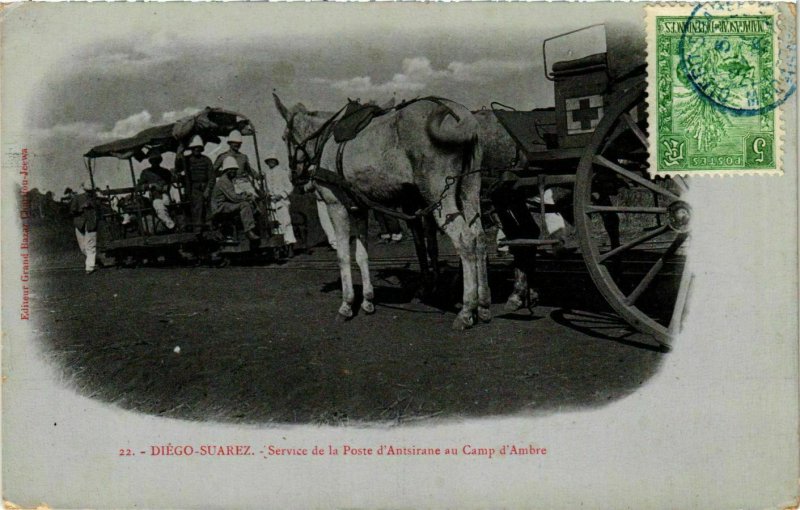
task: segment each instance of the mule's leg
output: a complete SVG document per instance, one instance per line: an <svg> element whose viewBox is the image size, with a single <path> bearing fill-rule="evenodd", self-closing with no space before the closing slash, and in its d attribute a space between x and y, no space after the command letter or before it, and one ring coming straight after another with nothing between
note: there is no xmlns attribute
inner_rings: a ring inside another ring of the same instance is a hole
<svg viewBox="0 0 800 510"><path fill-rule="evenodd" d="M353 315L352 307L354 300L354 293L352 280L350 246L350 220L348 210L341 204L336 203L327 205L329 215L335 232L337 257L339 265L342 284L342 303L338 312L341 319L350 319Z"/></svg>
<svg viewBox="0 0 800 510"><path fill-rule="evenodd" d="M505 304L504 307L507 312L513 312L525 307L525 299L528 292L528 284L527 275L523 270L518 267L514 267L514 279L513 290Z"/></svg>
<svg viewBox="0 0 800 510"><path fill-rule="evenodd" d="M477 291L477 316L483 322L489 322L491 318L491 297L488 279L487 256L486 241L481 219L480 196L481 180L479 174L472 174L465 177L462 183L461 198L464 214L463 218L467 224L466 228L470 230L474 243L475 270Z"/></svg>
<svg viewBox="0 0 800 510"><path fill-rule="evenodd" d="M440 267L438 257L439 253L438 246L438 231L437 224L432 214L422 219L425 236L425 243L434 278L434 287L437 285L440 273Z"/></svg>
<svg viewBox="0 0 800 510"><path fill-rule="evenodd" d="M357 263L361 274L363 293L363 298L361 306L362 310L369 315L375 313L374 300L374 290L372 285L369 271L368 254L368 242L367 238L368 230L368 214L360 214L356 219L356 229L355 254Z"/></svg>
<svg viewBox="0 0 800 510"><path fill-rule="evenodd" d="M463 292L462 307L453 324L454 329L461 330L471 327L474 323L474 315L478 304L477 275L476 239L474 234L467 224L463 214L456 207L455 201L451 199L443 202L441 210L434 215L437 222L452 241L461 259L463 276Z"/></svg>
<svg viewBox="0 0 800 510"><path fill-rule="evenodd" d="M475 236L477 289L478 299L477 316L483 322L487 322L491 321L491 297L488 279L487 254L486 241L479 215L473 223L472 228Z"/></svg>
<svg viewBox="0 0 800 510"><path fill-rule="evenodd" d="M420 266L420 270L422 279L422 289L417 296L423 300L429 298L432 290L432 280L428 264L428 257L426 251L426 244L425 233L421 219L418 218L407 222L412 233L416 252Z"/></svg>
<svg viewBox="0 0 800 510"><path fill-rule="evenodd" d="M530 280L534 278L536 267L537 250L535 247L527 248L523 247L519 248L512 248L511 252L514 258L514 283L513 290L505 305L506 312L514 312L526 306L529 310L538 304L539 296L537 291L530 286Z"/></svg>

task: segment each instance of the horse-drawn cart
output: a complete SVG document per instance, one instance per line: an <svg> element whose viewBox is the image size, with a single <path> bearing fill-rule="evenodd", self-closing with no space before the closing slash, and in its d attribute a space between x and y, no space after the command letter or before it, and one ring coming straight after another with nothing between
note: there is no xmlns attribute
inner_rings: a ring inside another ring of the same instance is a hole
<svg viewBox="0 0 800 510"><path fill-rule="evenodd" d="M582 255L594 283L611 307L635 329L651 335L662 344L667 344L680 326L687 298L690 276L684 271L686 240L690 234L691 207L681 198L687 189L685 180L678 178L651 178L647 166L648 149L644 65L618 74L610 71L607 51L557 63L548 68L547 60L548 50L554 42L578 32L599 27L592 26L547 39L543 45L546 78L554 82L555 107L520 112L495 102L493 110L498 120L517 144L521 162L494 185L493 201L507 239L501 243L510 247L517 267L526 272L532 269L537 247L560 245L563 241L548 231L548 219L557 214L573 224ZM559 189L571 204L569 211L553 199L553 189Z"/></svg>
<svg viewBox="0 0 800 510"><path fill-rule="evenodd" d="M245 254L280 258L285 252L284 237L276 232L276 223L269 205L268 191L260 163L255 130L249 119L238 113L216 108L206 108L196 114L169 124L149 128L131 137L117 140L92 148L84 156L92 187L97 191L99 205L98 224L98 253L120 264L128 264L161 259L184 259L225 263L230 256ZM256 153L257 175L251 177L252 188L255 192L252 202L255 213L257 240L249 239L237 218L207 218L204 225L192 225L189 192L185 187L183 176L173 173L172 181L166 193L173 198L167 209L176 226L167 226L158 217L149 191L138 182L134 169L134 160L142 161L154 153L160 154L174 153L176 168L191 140L198 135L204 143L220 143L220 138L229 136L234 130L252 138ZM124 173L130 172L131 187L98 189L95 179L98 158L115 158L119 161L128 161Z"/></svg>

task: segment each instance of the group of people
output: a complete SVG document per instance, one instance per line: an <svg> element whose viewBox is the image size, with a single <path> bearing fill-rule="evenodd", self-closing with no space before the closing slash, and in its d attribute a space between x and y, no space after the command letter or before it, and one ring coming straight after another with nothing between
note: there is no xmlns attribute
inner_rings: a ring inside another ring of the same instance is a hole
<svg viewBox="0 0 800 510"><path fill-rule="evenodd" d="M250 164L247 155L241 152L242 136L239 131L232 131L227 138L228 150L218 155L213 163L204 153L205 145L200 136L194 136L186 147L189 155L177 154L175 172L162 166L163 158L159 150L151 150L147 155L149 166L143 169L136 185L137 190L149 198L155 215L169 232L175 231L177 226L169 211L172 202L171 187L183 178L184 196L189 202L191 222L187 229L197 232L202 231L215 216L222 214L238 214L247 237L254 241L260 239L255 219L256 211L267 214L262 201L258 200L260 193L253 184L261 178ZM85 268L88 275L95 271L96 259L97 206L95 202L95 189L87 181L81 185L83 193L76 193L68 188L66 192L79 246L85 257ZM271 157L264 160L269 169L265 177L269 193L270 209L286 244L291 248L296 242L289 209L289 197L292 192L292 186L287 169L279 168L280 164L278 158ZM130 220L123 214L123 224Z"/></svg>
<svg viewBox="0 0 800 510"><path fill-rule="evenodd" d="M261 194L253 184L261 178L251 166L247 155L241 152L242 134L234 130L227 138L229 149L217 156L214 162L204 154L205 144L200 136L194 136L187 147L189 154L176 159L176 178L182 176L186 197L189 201L191 214L191 230L198 232L204 229L210 219L220 214L239 214L245 233L250 240L257 240L261 237L257 233L255 214L259 208L256 200ZM162 159L160 154L155 151L147 156L151 166L142 171L138 184L141 191L149 192L156 215L169 231L176 227L167 209L170 202L169 188L173 174L160 166ZM292 189L287 170L278 168L280 160L268 157L265 161L269 168L266 176L273 213L287 244L292 246L296 241L292 226L288 200Z"/></svg>

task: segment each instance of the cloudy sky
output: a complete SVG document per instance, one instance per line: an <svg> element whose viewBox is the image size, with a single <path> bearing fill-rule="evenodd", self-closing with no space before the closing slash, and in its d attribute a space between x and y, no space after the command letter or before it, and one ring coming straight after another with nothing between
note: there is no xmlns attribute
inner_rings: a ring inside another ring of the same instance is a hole
<svg viewBox="0 0 800 510"><path fill-rule="evenodd" d="M273 153L285 160L280 139L282 123L269 96L274 88L288 105L300 101L311 109L336 110L349 98L385 100L393 96L399 99L431 94L448 97L476 110L496 100L523 109L553 105L552 84L543 78L542 41L552 35L602 21L607 23L609 48L627 44L622 36L642 26L642 7L631 4L335 4L52 4L24 5L7 14L3 35L4 80L3 84L4 146L28 147L33 152L32 185L60 193L66 185L77 185L86 175L81 155L96 144L131 135L146 127L168 122L207 106L219 106L242 112L256 124L262 158ZM567 58L605 50L601 28L585 34L558 50ZM100 161L99 184L126 185L127 167L108 159Z"/></svg>

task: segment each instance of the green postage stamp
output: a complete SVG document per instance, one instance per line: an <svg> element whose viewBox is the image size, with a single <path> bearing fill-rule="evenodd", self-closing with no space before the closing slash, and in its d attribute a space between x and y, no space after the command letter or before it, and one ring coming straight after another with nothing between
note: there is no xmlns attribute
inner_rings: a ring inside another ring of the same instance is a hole
<svg viewBox="0 0 800 510"><path fill-rule="evenodd" d="M656 5L647 7L648 69L648 96L650 155L650 170L653 175L687 175L703 173L735 174L740 173L781 173L781 107L795 91L796 41L793 35L781 38L778 7L770 4L713 3L708 4Z"/></svg>

